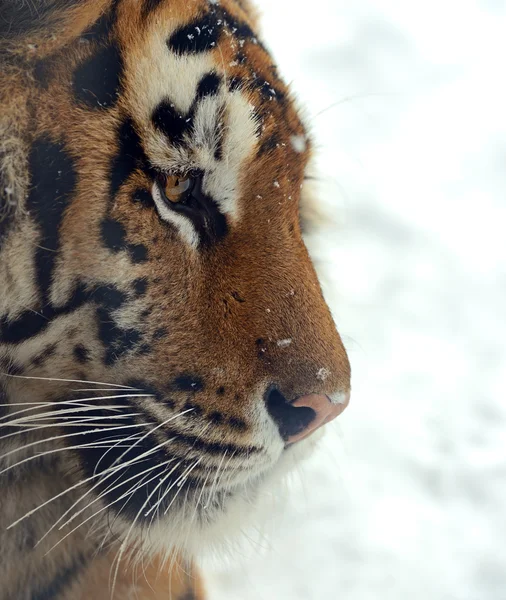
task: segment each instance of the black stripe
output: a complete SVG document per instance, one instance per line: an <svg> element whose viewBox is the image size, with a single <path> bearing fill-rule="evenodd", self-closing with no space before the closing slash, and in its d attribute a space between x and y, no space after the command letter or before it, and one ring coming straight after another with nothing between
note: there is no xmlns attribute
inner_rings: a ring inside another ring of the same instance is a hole
<svg viewBox="0 0 506 600"><path fill-rule="evenodd" d="M90 560L82 554L79 554L77 558L69 565L59 571L58 573L47 586L40 590L32 592L31 596L31 600L56 600L57 596L61 594L82 572Z"/></svg>
<svg viewBox="0 0 506 600"><path fill-rule="evenodd" d="M14 344L21 342L37 335L45 329L57 318L71 313L83 306L90 298L90 294L81 283L74 291L72 296L64 306L56 308L51 305L43 307L39 312L36 312L27 310L14 320L9 320L7 316L0 317L0 342Z"/></svg>
<svg viewBox="0 0 506 600"><path fill-rule="evenodd" d="M163 431L169 438L174 437L176 441L192 447L192 449L204 452L213 455L233 454L235 456L248 456L252 454L256 454L261 452L261 448L253 446L239 446L231 443L209 442L204 441L200 437L189 434L185 434L169 427L164 427Z"/></svg>
<svg viewBox="0 0 506 600"><path fill-rule="evenodd" d="M151 13L155 11L164 0L144 0L141 10L141 19L145 21L151 14Z"/></svg>
<svg viewBox="0 0 506 600"><path fill-rule="evenodd" d="M149 162L143 149L141 139L135 128L133 121L127 117L118 127L117 136L118 151L111 161L110 170L110 195L112 200L118 192L121 187L133 173L137 169L143 169L153 176L153 174L149 167Z"/></svg>
<svg viewBox="0 0 506 600"><path fill-rule="evenodd" d="M81 104L93 109L105 109L114 105L120 93L123 68L123 63L120 48L116 43L111 43L97 51L74 71L72 85L76 99Z"/></svg>
<svg viewBox="0 0 506 600"><path fill-rule="evenodd" d="M77 177L73 161L62 143L51 141L48 137L44 136L34 142L31 149L29 160L31 179L31 186L27 202L27 209L41 231L41 235L35 257L37 279L42 306L48 304L55 265L59 248L59 229L64 217L65 210L69 204L75 189Z"/></svg>
<svg viewBox="0 0 506 600"><path fill-rule="evenodd" d="M117 11L120 0L113 0L110 6L81 36L89 40L103 41L107 39L116 22L117 16Z"/></svg>

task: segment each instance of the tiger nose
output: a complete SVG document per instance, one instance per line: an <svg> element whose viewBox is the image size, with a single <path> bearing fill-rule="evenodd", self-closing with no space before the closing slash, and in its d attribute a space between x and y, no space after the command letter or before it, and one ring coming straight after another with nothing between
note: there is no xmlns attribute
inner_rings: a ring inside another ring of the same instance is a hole
<svg viewBox="0 0 506 600"><path fill-rule="evenodd" d="M312 394L302 396L289 403L277 388L270 388L266 394L266 403L268 411L278 427L281 436L286 442L291 443L304 439L315 431L341 414L349 403L350 395L349 393L339 395L339 402L335 403L326 395Z"/></svg>

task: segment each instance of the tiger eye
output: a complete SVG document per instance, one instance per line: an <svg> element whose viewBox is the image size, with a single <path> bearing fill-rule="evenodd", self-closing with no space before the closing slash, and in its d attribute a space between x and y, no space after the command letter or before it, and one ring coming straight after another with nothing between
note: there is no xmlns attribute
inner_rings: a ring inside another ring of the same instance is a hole
<svg viewBox="0 0 506 600"><path fill-rule="evenodd" d="M183 176L173 175L168 175L165 182L164 191L166 198L173 203L177 203L181 201L191 186L192 178Z"/></svg>

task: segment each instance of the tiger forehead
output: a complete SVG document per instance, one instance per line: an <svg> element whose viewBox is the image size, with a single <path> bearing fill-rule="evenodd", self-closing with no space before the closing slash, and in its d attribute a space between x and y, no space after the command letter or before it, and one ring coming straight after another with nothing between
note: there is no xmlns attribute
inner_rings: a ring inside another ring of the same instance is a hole
<svg viewBox="0 0 506 600"><path fill-rule="evenodd" d="M279 76L276 67L255 31L255 24L250 14L236 2L223 2L179 3L146 1L139 10L143 25L138 30L119 18L118 36L123 49L124 72L122 101L137 122L151 130L153 113L163 101L182 118L190 112L197 98L217 96L214 102L208 101L207 119L217 119L219 113L230 121L227 125L233 127L245 122L247 106L255 123L255 138L266 138L276 130L278 135L304 136L304 129L285 85ZM231 97L240 95L247 105L235 116L225 110L232 101Z"/></svg>

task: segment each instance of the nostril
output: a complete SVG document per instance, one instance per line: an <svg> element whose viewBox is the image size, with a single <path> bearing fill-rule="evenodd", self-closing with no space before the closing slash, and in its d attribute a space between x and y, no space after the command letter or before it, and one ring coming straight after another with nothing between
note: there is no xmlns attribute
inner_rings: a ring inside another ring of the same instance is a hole
<svg viewBox="0 0 506 600"><path fill-rule="evenodd" d="M316 417L316 412L312 408L304 406L297 407L290 404L280 391L275 388L270 388L265 395L267 410L277 425L281 436L285 441L305 431Z"/></svg>

